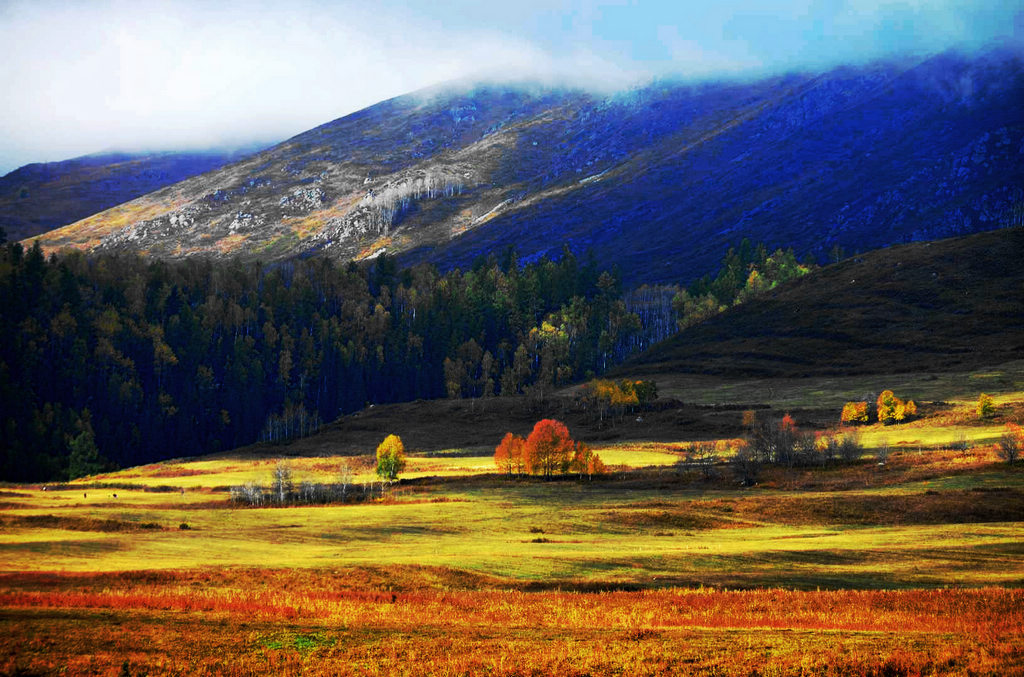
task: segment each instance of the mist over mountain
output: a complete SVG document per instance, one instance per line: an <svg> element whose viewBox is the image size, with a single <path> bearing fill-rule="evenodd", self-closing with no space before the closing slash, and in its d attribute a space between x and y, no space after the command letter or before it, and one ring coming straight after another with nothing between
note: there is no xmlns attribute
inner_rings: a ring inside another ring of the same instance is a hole
<svg viewBox="0 0 1024 677"><path fill-rule="evenodd" d="M63 226L181 180L222 166L245 155L249 150L219 150L184 152L121 152L99 153L58 162L36 163L23 166L0 178L0 225L6 232L9 240L21 240Z"/></svg>
<svg viewBox="0 0 1024 677"><path fill-rule="evenodd" d="M1018 52L993 49L969 56L955 53L749 81L689 82L662 80L610 96L565 88L501 85L451 86L398 97L311 130L241 161L167 187L39 238L45 248L75 247L99 251L142 251L165 258L204 257L272 260L320 253L358 261L387 251L408 262L431 261L444 267L469 266L477 258L513 245L525 260L560 251L565 243L577 252L591 251L601 267L619 266L626 283L690 280L712 269L728 246L746 237L823 258L836 246L852 251L1001 227L1021 221L1024 197L1024 72Z"/></svg>

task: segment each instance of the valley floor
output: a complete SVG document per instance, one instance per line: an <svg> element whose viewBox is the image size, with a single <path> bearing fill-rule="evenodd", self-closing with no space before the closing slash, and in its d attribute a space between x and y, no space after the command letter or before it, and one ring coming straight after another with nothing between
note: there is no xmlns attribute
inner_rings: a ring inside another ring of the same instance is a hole
<svg viewBox="0 0 1024 677"><path fill-rule="evenodd" d="M268 484L277 461L262 450L155 464L61 485L5 487L0 494L0 674L409 674L584 675L613 674L799 675L1024 674L1024 467L1001 462L993 442L1003 421L1020 416L1020 394L1002 393L995 421L971 421L968 401L930 408L930 418L905 426L864 428L867 459L815 469L768 468L755 488L740 488L724 463L707 478L685 462L685 443L653 441L596 445L614 471L602 478L550 480L501 476L484 450L466 448L412 453L407 471L385 497L358 503L251 508L231 501L228 487L256 480ZM371 457L318 455L289 458L296 480L333 481L343 463L354 469L356 483L370 481ZM894 451L883 466L872 456L883 435Z"/></svg>

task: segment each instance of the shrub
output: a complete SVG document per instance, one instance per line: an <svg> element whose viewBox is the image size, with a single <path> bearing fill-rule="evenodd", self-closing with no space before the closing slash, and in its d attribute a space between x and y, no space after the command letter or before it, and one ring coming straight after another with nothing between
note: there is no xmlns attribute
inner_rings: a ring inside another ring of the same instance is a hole
<svg viewBox="0 0 1024 677"><path fill-rule="evenodd" d="M762 468L762 464L757 452L751 446L744 446L737 450L736 454L731 458L731 465L738 480L743 486L752 486L756 484Z"/></svg>
<svg viewBox="0 0 1024 677"><path fill-rule="evenodd" d="M995 412L995 406L994 399L990 396L984 393L981 393L978 399L976 407L977 416L982 419L991 418Z"/></svg>
<svg viewBox="0 0 1024 677"><path fill-rule="evenodd" d="M1000 457L1008 463L1013 464L1017 460L1024 445L1024 429L1017 425L1010 423L1007 426L999 441L997 451Z"/></svg>
<svg viewBox="0 0 1024 677"><path fill-rule="evenodd" d="M887 439L879 439L879 444L876 450L876 457L880 465L881 464L885 464L890 456L891 450Z"/></svg>
<svg viewBox="0 0 1024 677"><path fill-rule="evenodd" d="M869 422L868 407L868 401L855 402L846 402L842 410L840 422L843 425L867 424Z"/></svg>
<svg viewBox="0 0 1024 677"><path fill-rule="evenodd" d="M908 418L916 414L917 408L912 400L905 402L894 395L893 391L889 390L885 390L878 397L876 404L877 415L879 422L885 425L889 425L902 422Z"/></svg>
<svg viewBox="0 0 1024 677"><path fill-rule="evenodd" d="M959 433L955 439L948 445L951 450L962 452L960 453L965 453L974 447L972 442L965 433Z"/></svg>

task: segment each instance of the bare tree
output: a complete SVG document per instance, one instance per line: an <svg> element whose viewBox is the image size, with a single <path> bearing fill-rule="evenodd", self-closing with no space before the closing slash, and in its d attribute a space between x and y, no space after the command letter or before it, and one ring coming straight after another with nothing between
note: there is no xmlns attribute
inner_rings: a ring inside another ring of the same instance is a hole
<svg viewBox="0 0 1024 677"><path fill-rule="evenodd" d="M281 505L285 504L290 497L294 490L294 482L291 468L285 461L279 461L275 467L272 474L273 479L272 488L273 493Z"/></svg>
<svg viewBox="0 0 1024 677"><path fill-rule="evenodd" d="M337 484L340 490L340 497L342 502L345 502L349 485L352 483L353 475L352 469L347 461L343 461L339 467L337 477Z"/></svg>

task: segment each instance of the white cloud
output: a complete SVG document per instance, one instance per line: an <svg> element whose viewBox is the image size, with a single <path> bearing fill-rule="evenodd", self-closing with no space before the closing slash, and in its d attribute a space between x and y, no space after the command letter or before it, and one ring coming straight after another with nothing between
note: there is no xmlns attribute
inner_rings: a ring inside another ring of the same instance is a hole
<svg viewBox="0 0 1024 677"><path fill-rule="evenodd" d="M347 0L233 0L218 2L191 0L0 0L0 174L29 161L57 160L103 149L170 149L279 140L390 97L445 81L470 77L541 80L609 91L668 71L695 77L823 64L874 57L890 49L939 46L1012 30L1016 0L971 3L958 0L786 0L770 4L752 0L723 0L713 5L677 0L520 0L514 3L481 3L475 0L379 0L370 3Z"/></svg>

